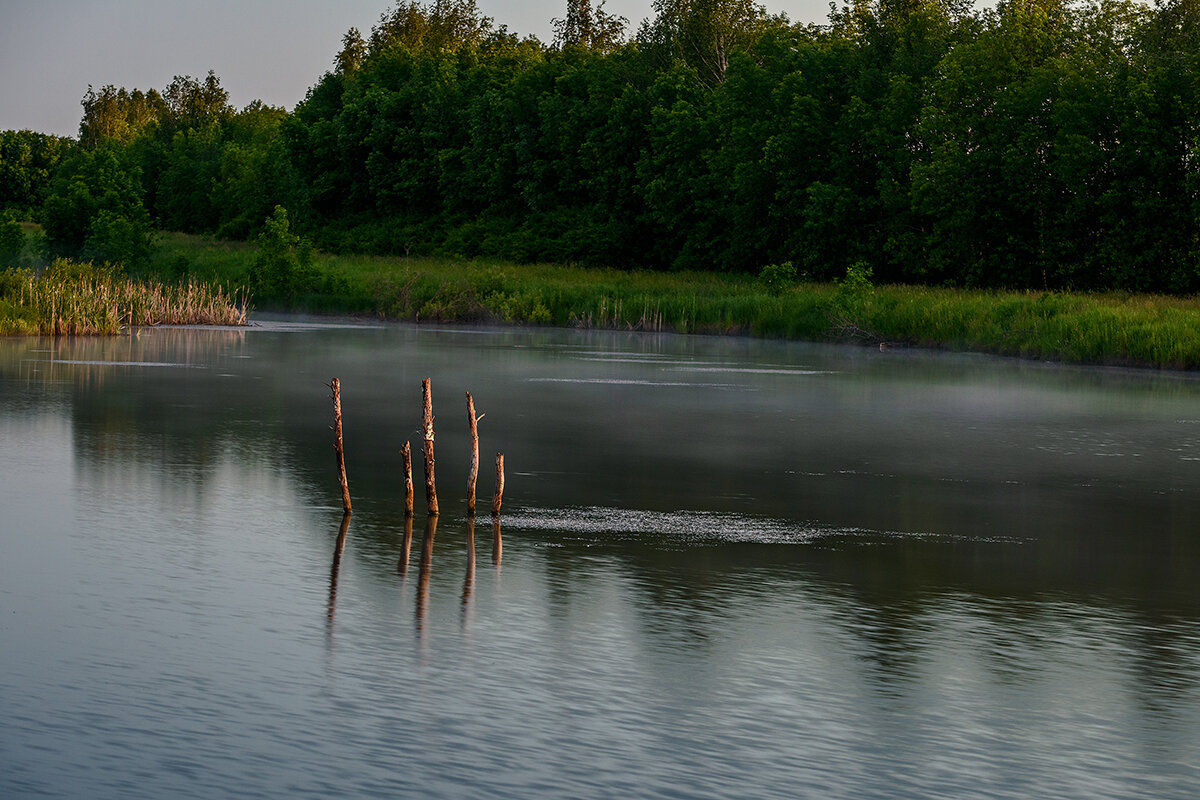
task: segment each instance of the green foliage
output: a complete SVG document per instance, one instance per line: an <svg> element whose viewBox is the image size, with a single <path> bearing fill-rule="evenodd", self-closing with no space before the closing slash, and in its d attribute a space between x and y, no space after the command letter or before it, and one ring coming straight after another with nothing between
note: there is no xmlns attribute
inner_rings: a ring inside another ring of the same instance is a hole
<svg viewBox="0 0 1200 800"><path fill-rule="evenodd" d="M773 295L780 295L794 288L798 278L797 269L791 261L787 261L780 264L771 264L763 267L759 274L759 280L767 291Z"/></svg>
<svg viewBox="0 0 1200 800"><path fill-rule="evenodd" d="M530 291L519 291L509 292L494 292L487 295L483 302L484 306L499 318L509 322L522 322L534 324L550 324L554 321L552 313L545 303L541 292L536 290Z"/></svg>
<svg viewBox="0 0 1200 800"><path fill-rule="evenodd" d="M656 16L639 33L640 43L660 60L681 60L697 71L706 84L713 86L723 82L733 54L751 49L768 25L763 7L752 0L654 0Z"/></svg>
<svg viewBox="0 0 1200 800"><path fill-rule="evenodd" d="M80 252L80 257L88 259L137 266L145 263L152 247L152 237L149 224L144 215L135 215L132 219L107 209L100 209L92 219L88 235Z"/></svg>
<svg viewBox="0 0 1200 800"><path fill-rule="evenodd" d="M864 262L860 261L848 267L843 278L835 282L835 291L829 301L829 319L838 335L845 337L873 339L883 338L871 328L870 318L876 291L871 279L874 270Z"/></svg>
<svg viewBox="0 0 1200 800"><path fill-rule="evenodd" d="M484 41L492 27L492 20L479 14L475 0L441 0L426 6L412 0L399 0L395 8L383 14L379 22L373 27L368 49L371 56L396 48L434 53L450 52L477 46Z"/></svg>
<svg viewBox="0 0 1200 800"><path fill-rule="evenodd" d="M120 266L109 263L105 263L98 265L90 261L82 261L61 258L56 259L43 270L41 276L54 283L75 286L99 282L107 282L124 277L124 271Z"/></svg>
<svg viewBox="0 0 1200 800"><path fill-rule="evenodd" d="M26 130L18 131L0 131L0 209L12 209L28 216L41 208L48 193L53 176L75 148L75 143L69 139Z"/></svg>
<svg viewBox="0 0 1200 800"><path fill-rule="evenodd" d="M871 280L873 273L872 268L863 261L859 261L847 268L844 278L836 282L837 288L836 295L848 304L861 303L874 294L875 288Z"/></svg>
<svg viewBox="0 0 1200 800"><path fill-rule="evenodd" d="M271 216L264 221L262 231L256 239L257 251L249 271L250 290L257 297L279 300L291 306L299 295L314 291L318 286L318 276L312 265L313 251L311 243L292 232L286 209L281 206L276 206Z"/></svg>
<svg viewBox="0 0 1200 800"><path fill-rule="evenodd" d="M350 75L360 68L367 54L367 45L361 34L357 28L351 27L343 37L343 47L334 61L337 73L341 75Z"/></svg>
<svg viewBox="0 0 1200 800"><path fill-rule="evenodd" d="M579 47L606 52L614 50L620 46L628 20L623 17L611 15L604 11L604 1L602 0L593 9L591 0L568 0L566 17L552 19L552 26L554 30L554 44L559 48Z"/></svg>
<svg viewBox="0 0 1200 800"><path fill-rule="evenodd" d="M233 110L228 103L229 93L220 85L220 80L211 69L202 81L190 76L175 76L162 94L169 128L175 130L202 129L221 122L232 116Z"/></svg>
<svg viewBox="0 0 1200 800"><path fill-rule="evenodd" d="M59 171L42 211L45 245L48 256L71 256L136 266L146 261L151 247L151 222L141 200L140 168L122 163L123 153L110 143L91 151L79 150Z"/></svg>
<svg viewBox="0 0 1200 800"><path fill-rule="evenodd" d="M11 300L18 297L21 288L30 273L25 270L20 270L10 267L0 272L0 298Z"/></svg>
<svg viewBox="0 0 1200 800"><path fill-rule="evenodd" d="M136 195L150 219L163 228L249 238L276 204L286 205L303 218L307 209L307 193L295 169L283 135L288 112L256 101L237 113L228 105L228 93L212 71L203 79L177 75L162 92L104 86L97 91L90 87L83 101L84 113L79 130L84 151L115 157L121 168L141 185L136 189L122 185L119 195ZM59 195L49 209L48 239L52 254L81 254L88 235L86 220L95 215L81 213L79 198L62 200L71 194L65 185L80 171L82 162L74 156L66 164L61 157L47 169L37 170L38 150L26 133L3 132L0 141L0 205L28 208L28 197L38 200L32 207L41 212L50 193ZM109 208L139 228L142 214ZM53 149L42 145L43 162L53 154Z"/></svg>
<svg viewBox="0 0 1200 800"><path fill-rule="evenodd" d="M217 77L177 77L160 92L104 87L86 94L80 140L92 164L23 133L0 135L0 204L44 213L49 251L138 260L145 217L170 230L247 238L278 205L290 210L289 224L328 251L415 255L449 253L618 267L751 273L792 260L803 275L833 281L844 265L868 260L879 282L1047 290L1200 291L1200 164L1194 111L1200 104L1200 26L1190 3L1141 4L1117 0L1002 2L993 9L973 11L961 0L914 3L856 2L833 9L827 26L792 25L745 0L655 0L653 17L626 43L618 21L590 0L568 0L552 47L511 33L480 14L474 0L427 3L399 0L364 37L347 31L333 65L291 114L257 103L235 112ZM294 299L330 288L277 275L286 284L272 288ZM430 310L460 306L440 299Z"/></svg>
<svg viewBox="0 0 1200 800"><path fill-rule="evenodd" d="M16 264L20 258L24 249L26 237L14 211L10 210L0 213L0 266L11 266Z"/></svg>
<svg viewBox="0 0 1200 800"><path fill-rule="evenodd" d="M111 85L104 85L97 93L90 85L81 103L84 109L79 130L79 141L84 148L93 149L105 141L128 143L133 141L141 135L152 125L165 118L168 112L167 105L161 95L153 89L145 93L136 89L131 91Z"/></svg>

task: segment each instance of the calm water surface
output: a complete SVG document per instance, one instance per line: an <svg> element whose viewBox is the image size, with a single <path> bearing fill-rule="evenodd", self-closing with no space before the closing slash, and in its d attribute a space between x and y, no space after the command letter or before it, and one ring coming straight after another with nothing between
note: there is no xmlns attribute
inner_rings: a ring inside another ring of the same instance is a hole
<svg viewBox="0 0 1200 800"><path fill-rule="evenodd" d="M1200 788L1200 381L1194 376L1068 368L983 358L727 339L533 330L343 326L275 320L247 330L157 329L105 340L0 340L0 797L871 798L1191 798ZM441 517L404 522L399 447L409 438L418 453L422 378L433 378ZM481 420L481 498L491 498L493 452L504 451L508 470L501 538L484 516L472 528L464 517L468 445L464 391L472 391ZM344 535L334 472L328 380L342 379L347 461L355 510Z"/></svg>

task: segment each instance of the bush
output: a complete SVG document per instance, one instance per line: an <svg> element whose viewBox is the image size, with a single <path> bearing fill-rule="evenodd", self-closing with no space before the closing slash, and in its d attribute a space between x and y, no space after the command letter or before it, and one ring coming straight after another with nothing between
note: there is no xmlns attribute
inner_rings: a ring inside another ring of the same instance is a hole
<svg viewBox="0 0 1200 800"><path fill-rule="evenodd" d="M860 310L863 305L874 293L874 286L871 280L874 270L864 262L860 261L848 267L844 278L835 282L837 287L833 300L835 309L844 313L852 313Z"/></svg>
<svg viewBox="0 0 1200 800"><path fill-rule="evenodd" d="M250 268L250 289L255 295L283 300L290 304L301 294L319 290L319 276L313 265L313 249L311 243L291 231L286 208L276 205L272 216L265 219L263 229L256 241L258 251Z"/></svg>
<svg viewBox="0 0 1200 800"><path fill-rule="evenodd" d="M797 269L790 260L779 264L773 264L763 267L759 275L759 280L767 291L773 295L779 295L791 288L796 284L798 278Z"/></svg>
<svg viewBox="0 0 1200 800"><path fill-rule="evenodd" d="M836 334L852 338L873 340L879 337L870 328L868 318L875 289L871 279L873 271L865 262L859 261L848 267L844 278L835 282L836 288L833 296L830 300L828 317Z"/></svg>

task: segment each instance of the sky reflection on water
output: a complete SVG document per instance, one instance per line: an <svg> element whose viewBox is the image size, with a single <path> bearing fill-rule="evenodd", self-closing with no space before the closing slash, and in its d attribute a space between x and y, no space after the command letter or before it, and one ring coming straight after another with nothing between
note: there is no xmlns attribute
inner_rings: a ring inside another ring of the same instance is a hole
<svg viewBox="0 0 1200 800"><path fill-rule="evenodd" d="M522 330L446 330L274 324L247 331L153 330L136 339L0 341L0 733L0 797L406 796L439 797L1191 797L1200 781L1200 598L1197 593L1200 426L1194 424L1200 386L1189 376L1067 369L1003 361L733 340ZM434 383L441 518L404 521L397 449L419 426L421 377ZM477 399L483 454L503 449L510 468L500 543L485 516L471 528L463 517L466 389ZM353 518L341 517L329 438L328 378L341 376ZM128 361L191 364L205 369L139 370ZM736 389L709 385L722 364Z"/></svg>

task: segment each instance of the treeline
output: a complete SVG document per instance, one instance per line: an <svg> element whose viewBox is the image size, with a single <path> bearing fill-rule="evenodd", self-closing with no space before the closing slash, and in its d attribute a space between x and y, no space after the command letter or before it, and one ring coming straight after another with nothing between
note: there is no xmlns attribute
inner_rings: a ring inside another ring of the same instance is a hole
<svg viewBox="0 0 1200 800"><path fill-rule="evenodd" d="M656 0L653 16L626 38L627 25L585 0L569 0L552 44L517 36L478 13L473 0L444 0L428 6L402 0L364 37L351 29L333 65L292 113L256 104L235 112L216 78L179 78L160 95L106 87L86 95L78 145L66 149L39 209L50 247L136 251L147 226L248 238L282 205L295 225L324 250L390 254L442 252L615 266L790 273L821 279L842 276L851 265L871 268L877 281L948 285L1195 292L1200 285L1200 12L1193 0L1164 0L1153 6L1116 0L1003 0L993 9L976 11L960 0L861 0L832 12L827 26L794 25L745 0Z"/></svg>
<svg viewBox="0 0 1200 800"><path fill-rule="evenodd" d="M280 132L288 112L256 101L239 111L232 108L218 78L211 71L203 80L181 75L160 93L105 86L98 91L89 86L85 96L78 140L67 140L26 131L0 133L5 158L0 168L0 204L7 207L8 223L20 214L43 226L42 257L49 259L67 256L135 266L146 262L155 228L245 239L259 232L278 203L305 207L306 196ZM28 156L9 161L8 147Z"/></svg>

